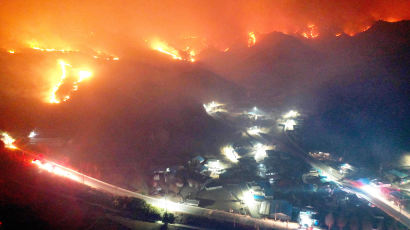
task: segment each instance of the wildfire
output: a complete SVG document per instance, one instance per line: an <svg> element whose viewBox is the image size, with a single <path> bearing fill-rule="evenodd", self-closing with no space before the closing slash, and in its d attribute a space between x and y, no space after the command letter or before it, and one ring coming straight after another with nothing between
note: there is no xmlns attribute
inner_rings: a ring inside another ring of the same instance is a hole
<svg viewBox="0 0 410 230"><path fill-rule="evenodd" d="M15 50L8 50L7 52L11 54L14 54L15 52Z"/></svg>
<svg viewBox="0 0 410 230"><path fill-rule="evenodd" d="M302 33L302 36L308 39L314 39L318 37L319 37L319 33L316 26L314 24L310 24L306 27L308 27L308 31Z"/></svg>
<svg viewBox="0 0 410 230"><path fill-rule="evenodd" d="M30 48L38 51L47 52L59 52L63 53L70 52L74 52L73 50L69 49L64 49L48 48L44 48L40 46L38 42L34 41L30 41L28 42L27 42Z"/></svg>
<svg viewBox="0 0 410 230"><path fill-rule="evenodd" d="M61 70L61 75L58 83L54 85L52 89L48 98L48 102L50 103L57 104L61 102L61 101L66 101L70 99L70 95L71 91L77 91L79 86L77 85L83 81L92 77L92 72L87 70L77 70L77 74L75 76L71 76L71 77L75 77L77 79L72 83L73 85L72 90L69 91L66 95L61 98L57 95L59 90L64 83L67 78L67 68L68 66L71 70L72 69L71 65L60 59L59 63Z"/></svg>
<svg viewBox="0 0 410 230"><path fill-rule="evenodd" d="M364 32L371 28L371 26L369 25L365 27L360 31L363 32Z"/></svg>
<svg viewBox="0 0 410 230"><path fill-rule="evenodd" d="M0 140L4 143L6 148L12 149L16 149L18 148L14 145L15 139L11 137L8 133L4 132L3 133L2 131Z"/></svg>
<svg viewBox="0 0 410 230"><path fill-rule="evenodd" d="M101 50L95 50L97 51L92 51L91 56L95 59L104 59L108 61L112 60L113 61L118 61L119 59L120 58L112 54L109 54L105 52L99 51Z"/></svg>
<svg viewBox="0 0 410 230"><path fill-rule="evenodd" d="M256 41L256 37L254 32L249 32L248 35L248 47L251 47L255 45Z"/></svg>
<svg viewBox="0 0 410 230"><path fill-rule="evenodd" d="M152 49L168 55L172 57L173 59L178 60L183 60L193 62L195 62L195 58L196 52L189 47L190 46L187 47L183 50L182 51L175 48L169 45L165 42L157 40L153 40L150 45Z"/></svg>
<svg viewBox="0 0 410 230"><path fill-rule="evenodd" d="M354 36L358 33L364 32L370 29L371 27L371 25L365 25L365 26L358 28L357 28L354 30L349 29L345 29L344 33L345 33L352 37L353 36Z"/></svg>
<svg viewBox="0 0 410 230"><path fill-rule="evenodd" d="M49 98L49 102L52 103L60 103L60 101L57 96L57 92L63 83L65 78L66 78L66 66L69 64L66 64L62 59L61 61L60 59L59 64L61 68L61 76L59 81L53 88Z"/></svg>
<svg viewBox="0 0 410 230"><path fill-rule="evenodd" d="M391 23L401 21L401 19L392 17L391 17L384 19L384 20Z"/></svg>

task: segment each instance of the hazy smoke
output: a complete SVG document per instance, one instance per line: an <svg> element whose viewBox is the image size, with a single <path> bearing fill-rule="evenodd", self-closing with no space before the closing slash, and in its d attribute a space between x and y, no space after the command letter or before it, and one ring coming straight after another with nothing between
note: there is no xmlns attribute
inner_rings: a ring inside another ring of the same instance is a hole
<svg viewBox="0 0 410 230"><path fill-rule="evenodd" d="M120 49L128 46L143 45L145 39L159 37L178 44L189 39L197 38L206 39L209 43L222 46L247 34L250 31L263 32L280 31L290 33L302 30L310 23L317 25L320 30L339 32L356 32L369 25L374 21L380 19L392 21L403 19L410 19L410 2L405 0L384 1L380 0L358 0L340 1L318 0L304 1L298 0L256 1L226 0L191 1L177 0L147 1L126 0L117 2L105 0L90 0L86 1L74 0L13 0L0 3L0 31L1 43L4 48L20 45L35 40L41 44L64 47L83 47L92 44L95 48Z"/></svg>

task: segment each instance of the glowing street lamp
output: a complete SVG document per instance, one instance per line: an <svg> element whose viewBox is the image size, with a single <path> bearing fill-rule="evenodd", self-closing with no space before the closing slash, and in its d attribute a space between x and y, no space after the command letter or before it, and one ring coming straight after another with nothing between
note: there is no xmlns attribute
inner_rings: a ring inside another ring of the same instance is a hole
<svg viewBox="0 0 410 230"><path fill-rule="evenodd" d="M249 190L243 193L243 202L248 206L250 206L254 204L255 202L253 194L253 191L251 190Z"/></svg>
<svg viewBox="0 0 410 230"><path fill-rule="evenodd" d="M223 147L222 150L222 154L226 156L224 157L227 157L231 162L236 163L238 162L239 156L232 146L230 145Z"/></svg>
<svg viewBox="0 0 410 230"><path fill-rule="evenodd" d="M294 127L296 124L295 120L289 119L291 120L286 120L286 123L285 121L284 126L285 130L294 130Z"/></svg>
<svg viewBox="0 0 410 230"><path fill-rule="evenodd" d="M38 135L34 130L30 132L28 136L29 138L33 138L37 136Z"/></svg>

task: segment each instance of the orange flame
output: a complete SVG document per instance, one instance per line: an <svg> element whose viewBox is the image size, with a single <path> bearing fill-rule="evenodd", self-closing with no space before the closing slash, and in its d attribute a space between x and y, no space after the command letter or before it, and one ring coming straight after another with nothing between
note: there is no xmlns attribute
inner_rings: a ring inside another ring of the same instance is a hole
<svg viewBox="0 0 410 230"><path fill-rule="evenodd" d="M49 92L48 102L53 104L57 104L61 102L61 100L66 101L70 99L70 92L66 95L62 97L62 100L57 94L57 93L67 77L67 67L71 67L71 65L67 63L60 59L59 63L61 70L61 75L59 81L53 87L50 93ZM72 91L77 91L79 86L77 85L84 80L89 78L92 76L92 72L87 70L77 70L76 80L73 82L73 86Z"/></svg>
<svg viewBox="0 0 410 230"><path fill-rule="evenodd" d="M314 24L310 24L306 27L308 27L308 31L302 33L302 36L308 39L314 39L318 37L319 37L319 31L318 33L317 28Z"/></svg>
<svg viewBox="0 0 410 230"><path fill-rule="evenodd" d="M248 35L248 47L251 47L255 45L256 43L256 37L254 32L249 32Z"/></svg>
<svg viewBox="0 0 410 230"><path fill-rule="evenodd" d="M183 60L193 62L195 62L195 58L194 58L196 54L194 50L192 50L189 46L187 47L183 50L183 54L181 54L181 51L169 45L165 42L157 40L153 40L150 45L152 49L168 55L172 57L173 59L178 60Z"/></svg>
<svg viewBox="0 0 410 230"><path fill-rule="evenodd" d="M67 64L62 60L60 60L59 63L62 72L61 75L59 82L53 87L49 98L49 103L60 103L60 99L58 99L57 94L57 92L63 83L65 78L66 78L66 66L69 64Z"/></svg>
<svg viewBox="0 0 410 230"><path fill-rule="evenodd" d="M27 42L30 48L38 51L47 52L59 52L63 53L70 52L77 52L79 51L68 49L64 49L48 48L42 48L37 41L29 41Z"/></svg>
<svg viewBox="0 0 410 230"><path fill-rule="evenodd" d="M179 53L179 51L172 47L167 44L167 43L156 40L151 43L151 48L165 54L169 55L174 59L178 60L182 60L182 58Z"/></svg>

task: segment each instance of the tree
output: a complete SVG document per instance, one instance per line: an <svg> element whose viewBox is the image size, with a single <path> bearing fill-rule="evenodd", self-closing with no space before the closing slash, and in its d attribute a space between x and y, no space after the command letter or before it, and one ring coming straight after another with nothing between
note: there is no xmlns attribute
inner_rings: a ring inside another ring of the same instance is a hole
<svg viewBox="0 0 410 230"><path fill-rule="evenodd" d="M326 215L325 219L325 223L328 227L329 230L331 229L335 221L334 218L333 213L330 213Z"/></svg>
<svg viewBox="0 0 410 230"><path fill-rule="evenodd" d="M165 212L163 215L163 219L161 220L165 223L174 223L175 219L175 216L171 213Z"/></svg>

